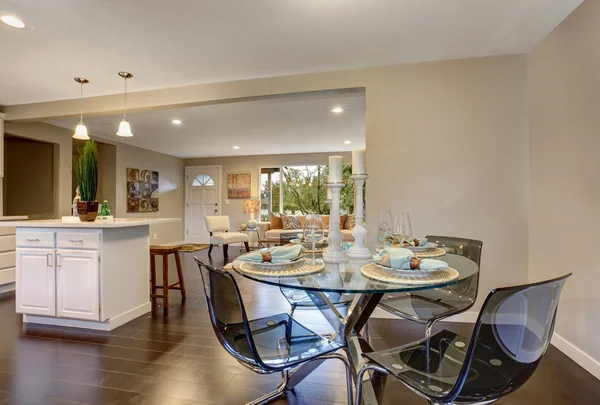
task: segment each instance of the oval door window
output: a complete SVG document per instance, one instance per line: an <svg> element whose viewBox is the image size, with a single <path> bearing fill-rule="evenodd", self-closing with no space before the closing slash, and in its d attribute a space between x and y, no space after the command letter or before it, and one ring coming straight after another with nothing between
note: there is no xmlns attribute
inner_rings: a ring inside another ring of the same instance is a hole
<svg viewBox="0 0 600 405"><path fill-rule="evenodd" d="M214 182L212 178L209 175L205 174L199 174L193 181L192 186L214 186Z"/></svg>

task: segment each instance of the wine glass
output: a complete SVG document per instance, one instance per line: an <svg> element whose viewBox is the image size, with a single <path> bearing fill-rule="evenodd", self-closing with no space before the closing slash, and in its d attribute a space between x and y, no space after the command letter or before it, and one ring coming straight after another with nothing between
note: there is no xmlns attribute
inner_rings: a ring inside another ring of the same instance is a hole
<svg viewBox="0 0 600 405"><path fill-rule="evenodd" d="M313 255L312 260L312 264L315 265L316 263L315 255L316 247L316 243L324 237L324 232L323 223L321 218L319 214L308 214L305 220L303 236L306 241L311 242Z"/></svg>
<svg viewBox="0 0 600 405"><path fill-rule="evenodd" d="M392 219L391 212L388 210L384 211L380 211L379 216L379 231L383 233L384 236L389 236L391 232L392 228Z"/></svg>
<svg viewBox="0 0 600 405"><path fill-rule="evenodd" d="M393 237L403 240L410 237L412 234L412 230L409 213L405 213L401 214L397 212L394 216Z"/></svg>
<svg viewBox="0 0 600 405"><path fill-rule="evenodd" d="M412 228L409 213L402 213L402 218L401 233L409 237L412 235Z"/></svg>

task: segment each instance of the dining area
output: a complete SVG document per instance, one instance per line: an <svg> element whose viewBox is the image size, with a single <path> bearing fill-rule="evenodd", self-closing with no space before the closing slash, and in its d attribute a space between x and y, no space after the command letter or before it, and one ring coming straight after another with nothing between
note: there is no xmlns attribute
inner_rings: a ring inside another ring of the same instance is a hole
<svg viewBox="0 0 600 405"><path fill-rule="evenodd" d="M532 284L493 289L487 296L471 331L459 334L444 328L433 328L439 321L463 313L475 305L478 295L483 242L467 238L432 235L418 238L387 231L380 238L380 244L368 258L349 258L333 264L324 253L328 248L316 244L321 228L309 216L297 240L287 245L268 248L243 254L224 266L212 266L205 260L195 258L202 280L209 317L216 337L222 346L237 362L259 374L282 374L275 390L254 399L249 404L266 403L290 393L329 359L342 363L345 375L346 399L348 404L386 404L386 387L393 378L412 391L416 404L420 397L430 404L476 404L491 403L511 394L529 380L549 346L561 290L569 275ZM241 279L247 284L277 289L289 305L289 311L251 319L246 312L243 295L238 284ZM385 348L373 348L369 321L375 314L386 313L386 318L401 320L419 329L420 337L408 344L402 338L402 328ZM315 316L320 316L330 329L328 333L316 332L298 320L298 315L309 311Z"/></svg>

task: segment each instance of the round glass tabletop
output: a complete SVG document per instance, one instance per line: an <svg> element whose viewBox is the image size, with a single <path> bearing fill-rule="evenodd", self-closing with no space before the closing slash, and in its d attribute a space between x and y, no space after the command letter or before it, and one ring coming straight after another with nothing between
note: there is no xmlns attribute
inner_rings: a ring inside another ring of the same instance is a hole
<svg viewBox="0 0 600 405"><path fill-rule="evenodd" d="M238 260L233 261L233 269L242 276L255 281L280 287L300 290L345 293L374 293L407 292L432 289L457 284L473 276L478 273L479 268L475 262L463 256L452 254L446 254L438 259L447 262L450 267L458 271L459 277L451 281L417 285L398 284L378 281L362 275L361 268L367 264L372 263L374 260L367 260L349 259L347 263L333 264L326 263L324 269L317 273L299 276L265 276L246 273L240 270Z"/></svg>

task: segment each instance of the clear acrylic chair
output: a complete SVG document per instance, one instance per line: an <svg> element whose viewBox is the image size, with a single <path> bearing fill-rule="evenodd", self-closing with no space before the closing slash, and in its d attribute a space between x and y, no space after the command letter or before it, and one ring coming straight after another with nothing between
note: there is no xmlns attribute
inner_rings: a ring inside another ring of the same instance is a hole
<svg viewBox="0 0 600 405"><path fill-rule="evenodd" d="M479 282L479 272L473 276L457 284L446 287L412 293L386 294L379 303L379 307L401 318L425 325L425 337L429 337L434 324L440 320L465 311L473 306L477 297ZM425 237L430 241L436 243L448 253L464 256L472 260L479 266L480 262L483 242L470 239L453 237L429 235Z"/></svg>
<svg viewBox="0 0 600 405"><path fill-rule="evenodd" d="M548 347L553 332L559 298L569 274L562 277L533 284L495 289L489 294L480 313L471 338L463 337L445 329L431 337L397 348L365 354L372 363L368 363L358 372L355 404L359 404L364 373L373 370L392 375L399 379L410 389L434 405L465 404L483 404L490 403L517 390L532 376Z"/></svg>
<svg viewBox="0 0 600 405"><path fill-rule="evenodd" d="M253 320L248 319L241 295L234 277L229 273L204 264L195 258L200 270L212 325L217 338L224 349L243 365L260 374L281 372L283 378L276 390L257 399L247 405L262 404L283 394L289 379L289 371L308 362L319 359L338 359L345 363L348 403L352 404L352 381L350 366L345 356L336 352L344 346L320 336L302 325L284 313Z"/></svg>

